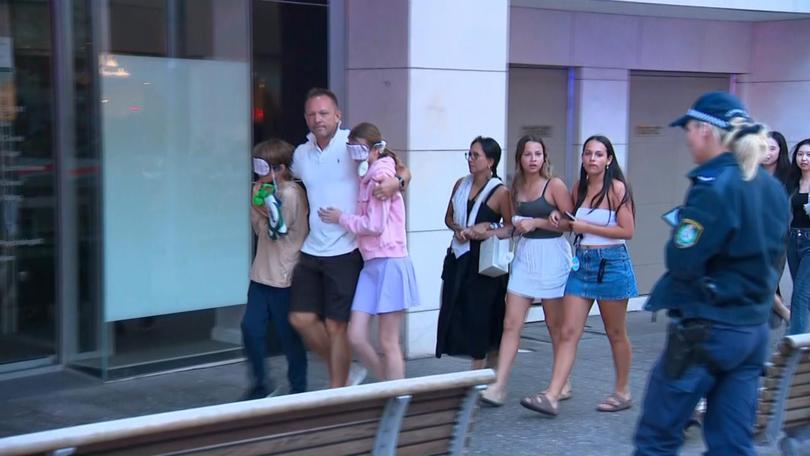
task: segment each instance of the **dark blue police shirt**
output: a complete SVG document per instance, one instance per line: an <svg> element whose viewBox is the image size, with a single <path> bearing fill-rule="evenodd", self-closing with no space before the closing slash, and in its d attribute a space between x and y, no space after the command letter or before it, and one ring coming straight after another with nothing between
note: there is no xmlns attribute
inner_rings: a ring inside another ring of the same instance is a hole
<svg viewBox="0 0 810 456"><path fill-rule="evenodd" d="M734 325L755 325L767 322L773 301L778 278L777 261L784 253L789 211L787 197L779 182L760 168L752 180L744 181L733 153L726 152L700 165L687 175L692 182L685 201L679 212L679 224L672 229L672 236L666 247L666 272L656 284L645 306L648 311L668 309L671 316L685 318L699 318Z"/></svg>

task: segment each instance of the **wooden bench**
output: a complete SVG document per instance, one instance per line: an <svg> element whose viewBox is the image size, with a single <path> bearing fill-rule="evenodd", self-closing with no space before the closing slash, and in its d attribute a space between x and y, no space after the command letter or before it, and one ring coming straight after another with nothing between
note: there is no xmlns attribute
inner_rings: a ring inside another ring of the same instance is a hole
<svg viewBox="0 0 810 456"><path fill-rule="evenodd" d="M763 444L773 444L781 433L785 433L778 445L784 455L810 454L810 379L810 333L784 337L766 368L766 375L760 393L755 432L758 441Z"/></svg>
<svg viewBox="0 0 810 456"><path fill-rule="evenodd" d="M362 454L385 455L402 455L461 454L466 447L481 389L496 379L493 370L486 369L392 381L250 401L224 404L84 425L0 439L0 455L46 454L60 456L89 453L103 455L131 454L260 455L325 455L332 456Z"/></svg>

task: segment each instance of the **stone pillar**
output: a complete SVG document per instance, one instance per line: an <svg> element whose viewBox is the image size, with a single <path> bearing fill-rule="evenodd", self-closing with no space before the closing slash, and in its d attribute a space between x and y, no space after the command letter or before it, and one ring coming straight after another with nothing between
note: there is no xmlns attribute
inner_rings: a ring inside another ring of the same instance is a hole
<svg viewBox="0 0 810 456"><path fill-rule="evenodd" d="M479 135L490 136L505 146L508 52L508 0L352 0L347 3L347 104L351 111L344 113L347 127L362 121L371 121L379 126L392 148L403 156L414 176L406 196L409 251L415 267L422 305L407 314L403 337L406 356L410 358L433 355L435 345L443 258L452 235L444 224L444 216L454 182L468 173L464 154L473 138ZM507 150L503 152L499 173L504 175Z"/></svg>
<svg viewBox="0 0 810 456"><path fill-rule="evenodd" d="M574 126L575 133L574 138L573 162L577 164L574 178L578 179L583 143L591 135L600 134L609 138L613 145L619 163L626 176L628 162L627 158L629 106L629 71L625 69L593 68L585 67L577 69L575 77L576 95Z"/></svg>

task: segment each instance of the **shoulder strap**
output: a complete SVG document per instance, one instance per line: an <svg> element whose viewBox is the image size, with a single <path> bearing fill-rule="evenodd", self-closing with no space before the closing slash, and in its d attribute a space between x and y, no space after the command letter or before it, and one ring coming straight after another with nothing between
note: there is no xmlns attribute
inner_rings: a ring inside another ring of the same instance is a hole
<svg viewBox="0 0 810 456"><path fill-rule="evenodd" d="M540 197L543 198L549 185L551 181L551 178L549 178L544 186L541 194Z"/></svg>

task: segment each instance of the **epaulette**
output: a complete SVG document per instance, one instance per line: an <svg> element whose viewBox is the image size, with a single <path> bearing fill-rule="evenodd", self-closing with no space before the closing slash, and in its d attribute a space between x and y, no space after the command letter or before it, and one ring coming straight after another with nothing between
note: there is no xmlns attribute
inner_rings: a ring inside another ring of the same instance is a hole
<svg viewBox="0 0 810 456"><path fill-rule="evenodd" d="M694 184L699 184L710 185L714 183L723 170L723 168L716 168L712 169L709 169L702 172L698 175L694 176L692 180Z"/></svg>

